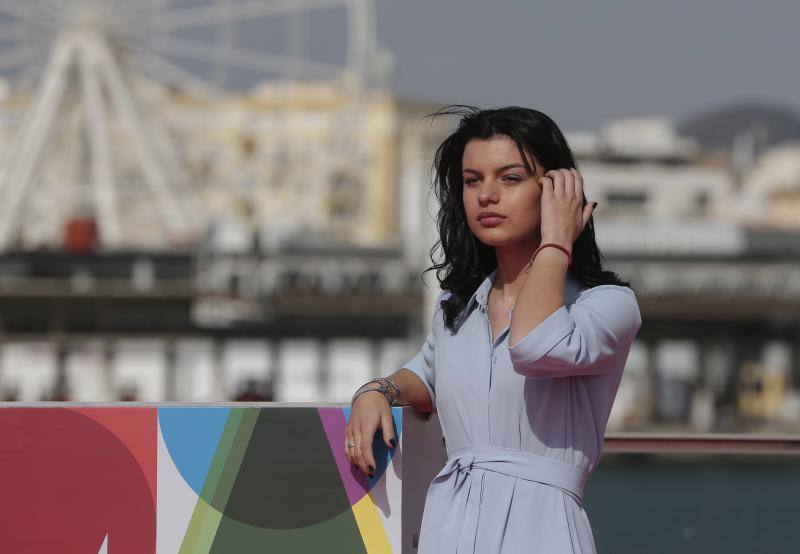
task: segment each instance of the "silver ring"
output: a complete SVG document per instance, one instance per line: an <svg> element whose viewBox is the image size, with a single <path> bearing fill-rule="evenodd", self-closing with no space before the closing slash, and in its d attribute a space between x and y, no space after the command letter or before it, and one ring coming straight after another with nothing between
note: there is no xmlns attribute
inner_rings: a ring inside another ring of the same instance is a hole
<svg viewBox="0 0 800 554"><path fill-rule="evenodd" d="M347 443L347 447L350 448L354 448L355 446L355 445L351 443Z"/></svg>

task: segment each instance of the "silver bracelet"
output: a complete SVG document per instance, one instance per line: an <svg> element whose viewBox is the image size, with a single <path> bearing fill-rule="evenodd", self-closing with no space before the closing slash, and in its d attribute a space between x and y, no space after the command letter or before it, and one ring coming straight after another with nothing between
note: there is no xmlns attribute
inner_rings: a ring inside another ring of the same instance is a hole
<svg viewBox="0 0 800 554"><path fill-rule="evenodd" d="M400 395L400 391L399 387L395 382L388 378L382 377L376 380L387 386L392 388L394 392L393 401L391 403L393 406Z"/></svg>
<svg viewBox="0 0 800 554"><path fill-rule="evenodd" d="M389 400L385 395L383 390L378 388L366 388L368 389L360 390L355 393L351 400L351 406L355 399L359 396L364 393L373 391L376 392L380 392L388 402ZM391 407L391 402L390 405Z"/></svg>
<svg viewBox="0 0 800 554"><path fill-rule="evenodd" d="M400 391L399 386L390 379L386 378L378 378L369 381L360 387L351 399L351 405L357 396L366 392L374 390L375 391L381 392L386 399L390 406L394 406L396 403L400 395ZM375 388L373 387L364 389L365 387L372 383L378 383L379 387Z"/></svg>

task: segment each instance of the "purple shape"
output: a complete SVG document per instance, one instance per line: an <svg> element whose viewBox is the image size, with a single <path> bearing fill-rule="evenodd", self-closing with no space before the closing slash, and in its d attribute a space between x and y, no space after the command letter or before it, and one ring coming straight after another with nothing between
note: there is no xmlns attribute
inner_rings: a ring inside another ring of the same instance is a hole
<svg viewBox="0 0 800 554"><path fill-rule="evenodd" d="M370 487L367 476L357 469L353 467L345 455L344 450L345 429L347 424L343 410L339 408L318 408L319 416L326 434L334 459L336 463L351 506L356 503L366 494Z"/></svg>

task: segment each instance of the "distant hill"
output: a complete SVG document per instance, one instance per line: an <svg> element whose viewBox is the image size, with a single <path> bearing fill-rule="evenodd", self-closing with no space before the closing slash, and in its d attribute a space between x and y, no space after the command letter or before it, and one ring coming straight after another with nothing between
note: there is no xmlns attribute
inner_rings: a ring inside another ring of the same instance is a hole
<svg viewBox="0 0 800 554"><path fill-rule="evenodd" d="M717 150L730 151L735 138L749 132L753 133L756 151L787 141L800 140L800 114L788 108L755 102L745 102L694 115L678 123L677 130L681 135L691 137L698 141L704 149L712 151Z"/></svg>

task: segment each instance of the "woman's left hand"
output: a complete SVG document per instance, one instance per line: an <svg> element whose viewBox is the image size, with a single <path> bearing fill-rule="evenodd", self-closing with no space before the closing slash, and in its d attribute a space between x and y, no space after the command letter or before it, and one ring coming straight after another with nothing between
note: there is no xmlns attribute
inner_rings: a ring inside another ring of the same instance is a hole
<svg viewBox="0 0 800 554"><path fill-rule="evenodd" d="M579 170L572 168L565 168L547 171L539 181L542 190L541 203L541 243L554 242L571 249L573 244L585 227L597 204L596 202L587 203L584 207L583 180Z"/></svg>

